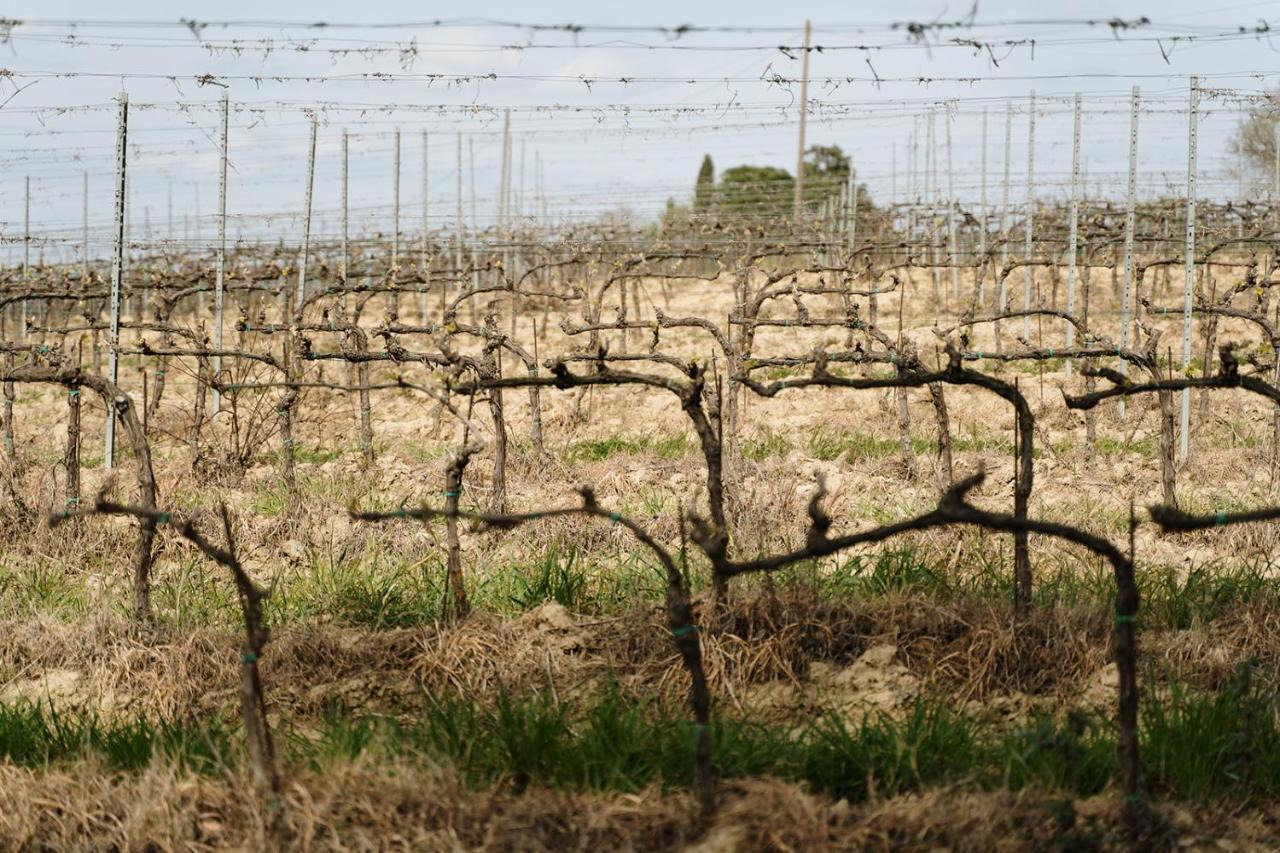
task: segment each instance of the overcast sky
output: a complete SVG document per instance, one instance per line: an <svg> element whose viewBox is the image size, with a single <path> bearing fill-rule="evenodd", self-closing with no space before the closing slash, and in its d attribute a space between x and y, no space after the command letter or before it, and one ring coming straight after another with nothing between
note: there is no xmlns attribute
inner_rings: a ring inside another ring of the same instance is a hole
<svg viewBox="0 0 1280 853"><path fill-rule="evenodd" d="M435 227L451 224L457 204L457 145L463 139L465 217L471 217L470 154L473 150L477 221L492 219L497 189L503 109L512 108L513 179L524 188L524 212L534 212L536 187L555 216L576 221L620 208L651 216L668 197L688 198L702 154L711 153L719 169L747 162L794 169L800 58L796 51L807 15L814 27L809 143L842 145L877 199L908 197L912 128L920 129L917 163L925 157L925 114L934 110L941 191L975 202L983 191L983 117L986 113L986 193L991 204L1003 197L1005 114L1012 104L1009 196L1017 203L1027 196L1028 94L1036 89L1035 192L1064 197L1070 173L1072 94L1084 94L1083 147L1089 195L1122 196L1127 158L1130 88L1142 87L1139 151L1141 192L1180 192L1186 177L1188 76L1202 76L1201 195L1222 196L1236 191L1226 140L1245 107L1276 86L1280 42L1256 31L1275 3L1129 2L981 2L970 26L929 31L922 40L894 23L965 20L969 7L930 2L869 3L651 2L640 4L490 2L467 4L292 2L24 2L7 3L5 15L21 20L3 46L0 137L5 143L0 226L7 241L21 236L24 177L32 180L32 232L59 239L68 258L78 251L83 174L89 175L93 252L101 255L111 214L117 94L127 90L132 105L129 150L134 234L149 222L151 238L211 239L217 194L217 103L225 89L232 100L228 210L232 234L294 234L304 197L309 109L319 118L315 205L321 233L338 229L341 132L349 131L352 227L385 230L392 214L392 130L402 128L402 214L405 231L418 229L422 218L422 132L429 132L427 209ZM575 33L483 24L319 29L281 24L410 22L466 17L586 27ZM267 22L191 29L157 25L181 19ZM685 24L757 31L663 33L642 28ZM1136 21L1145 15L1152 22L1127 28L1084 24L1084 19Z"/></svg>

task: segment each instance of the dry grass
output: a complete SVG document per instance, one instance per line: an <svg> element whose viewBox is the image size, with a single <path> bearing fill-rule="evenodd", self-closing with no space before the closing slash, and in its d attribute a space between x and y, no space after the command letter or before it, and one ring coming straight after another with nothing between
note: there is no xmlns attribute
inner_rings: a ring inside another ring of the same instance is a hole
<svg viewBox="0 0 1280 853"><path fill-rule="evenodd" d="M293 771L286 800L289 846L298 849L566 850L754 849L989 850L1121 849L1117 798L1108 795L1066 807L1050 793L943 790L850 806L771 779L732 780L712 826L700 826L692 796L655 790L629 795L472 791L444 771L369 757L329 769ZM389 628L292 617L277 625L262 664L272 717L304 729L335 710L411 716L424 695L460 694L490 704L500 692L553 691L559 698L590 696L613 681L630 697L682 701L688 685L652 589L637 581L590 615L543 603L515 616L501 576L567 545L605 571L635 558L637 578L650 568L617 527L568 517L500 536L463 532L464 568L473 587L496 587L492 605L461 624ZM916 689L958 707L1035 706L1057 713L1096 695L1107 665L1111 619L1106 600L1045 602L1026 625L1013 626L1007 601L987 591L936 598L912 588L857 594L782 575L772 585L744 583L730 611L702 633L707 671L721 707L781 720L825 705L869 651L888 651ZM124 620L133 528L101 519L49 530L42 513L61 508L60 444L65 415L60 390L26 389L18 408L19 464L11 483L33 512L21 516L0 481L0 574L4 574L0 700L44 698L109 714L140 712L167 720L235 716L240 640L229 618L161 611L159 625L144 631ZM348 522L346 504L392 506L439 499L445 450L459 439L453 424L408 393L376 397L373 431L380 458L372 471L359 470L353 399L316 391L303 402L296 437L315 457L300 464L300 506L286 512L275 468L263 457L245 472L213 465L194 475L182 441L158 437L156 461L162 503L201 513L226 500L251 571L282 594L311 590L321 566L425 565L441 552L437 531L406 523L375 530ZM920 447L917 480L902 478L892 394L823 392L743 402L743 456L728 467L729 511L738 552L747 555L802 542L815 473L825 475L835 534L904 515L933 503L939 487L932 411L924 390L911 394L912 429ZM641 520L671 548L679 546L678 509L704 505L705 486L688 422L668 394L597 388L582 394L543 394L549 456L530 450L527 395L507 394L514 449L508 474L509 500L516 509L574 501L574 488L589 483L603 502ZM115 775L84 763L32 771L0 763L0 847L54 849L248 849L267 847L264 810L237 769L215 779L157 764L140 774ZM1155 411L1150 401L1132 404L1123 422L1110 406L1099 409L1099 450L1085 448L1082 417L1063 408L1058 387L1079 389L1080 377L996 367L1017 377L1037 411L1035 514L1122 539L1130 505L1159 498ZM1143 674L1218 689L1249 659L1261 682L1280 689L1280 611L1269 595L1185 628L1142 627ZM1275 502L1280 494L1269 473L1269 408L1227 391L1192 437L1193 457L1179 474L1186 505L1203 510ZM980 504L1005 508L1012 496L1011 411L975 389L946 390L957 449L956 471L988 470ZM1138 531L1139 565L1172 567L1181 578L1193 567L1266 560L1280 542L1275 526L1254 525L1174 538ZM1169 805L1172 838L1192 850L1226 838L1241 848L1264 848L1280 829L1274 810ZM1009 541L962 530L903 539L920 563L962 575L1009 563ZM197 598L225 583L164 532L154 581L170 603L193 574L207 579ZM175 369L157 427L180 437L188 427L192 383ZM672 316L728 310L723 281L662 306ZM908 334L932 354L928 285L918 282L908 298ZM825 332L772 329L761 333L760 351L806 353ZM1033 538L1033 566L1086 573L1080 556ZM483 506L490 489L490 457L484 453L468 468L464 502ZM97 451L103 411L87 400L84 428L88 456ZM664 337L672 349L705 356L705 340L685 329ZM575 346L550 323L543 356ZM85 472L85 495L106 482L97 466ZM126 460L117 489L126 498L132 486ZM895 316L897 297L884 297L881 316ZM630 446L615 439L638 434L651 440ZM395 577L374 592L400 594ZM824 564L814 572L825 583L836 570Z"/></svg>
<svg viewBox="0 0 1280 853"><path fill-rule="evenodd" d="M159 764L138 775L116 777L84 764L67 771L25 770L0 766L0 844L9 849L160 850L288 849L305 850L645 851L680 850L701 853L756 850L1021 851L1054 849L1133 850L1121 829L1119 796L1105 795L1074 802L1031 790L1020 794L948 789L854 805L813 795L800 786L767 779L732 781L726 785L722 806L710 824L704 826L692 796L649 789L633 795L571 794L532 789L520 795L478 792L461 787L447 772L405 765L357 762L295 777L284 796L284 835L269 836L267 806L245 793L249 781L234 775L221 779L194 777ZM1244 815L1218 809L1174 806L1161 813L1165 833L1138 842L1142 848L1266 850L1280 826L1280 817L1265 811Z"/></svg>

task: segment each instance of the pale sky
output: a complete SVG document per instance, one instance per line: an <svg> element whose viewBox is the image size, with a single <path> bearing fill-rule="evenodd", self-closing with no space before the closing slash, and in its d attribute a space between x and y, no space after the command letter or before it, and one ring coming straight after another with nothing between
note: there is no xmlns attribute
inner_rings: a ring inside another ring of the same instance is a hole
<svg viewBox="0 0 1280 853"><path fill-rule="evenodd" d="M806 16L814 23L810 104L809 143L842 145L877 200L907 198L911 129L922 129L916 156L924 157L924 114L934 109L941 191L974 202L983 194L982 120L987 112L986 195L992 205L1002 198L1006 104L1013 103L1009 198L1018 203L1027 197L1028 93L1036 89L1035 193L1065 197L1070 173L1072 94L1084 95L1083 145L1088 195L1122 197L1127 157L1130 88L1140 85L1139 182L1141 193L1182 193L1186 178L1188 76L1201 75L1200 195L1224 198L1236 190L1225 142L1244 108L1276 88L1280 41L1254 32L1270 14L1280 26L1276 3L1128 2L980 2L972 26L932 31L924 43L891 24L965 19L968 7L932 2L869 3L655 2L640 4L490 2L465 4L294 2L24 2L8 3L4 15L23 21L4 45L0 139L4 139L0 226L6 240L21 239L24 178L31 177L31 230L67 259L79 251L83 174L89 173L93 255L103 255L112 207L116 94L126 89L131 102L129 167L134 234L150 222L150 239L211 240L217 193L217 106L223 87L196 82L202 74L225 86L232 101L228 203L231 233L295 237L304 197L308 109L320 116L315 199L318 233L333 234L338 226L341 131L350 132L352 228L385 230L391 224L393 128L402 128L402 229L415 232L422 219L422 131L429 132L427 207L433 227L450 225L456 208L458 133L475 156L476 217L482 224L494 216L503 108L512 108L514 184L523 176L525 212L533 211L538 161L547 205L556 216L577 222L621 207L649 217L670 197L688 199L702 154L711 153L719 170L741 163L795 167L799 54L778 49L799 44ZM539 31L474 22L444 26L305 28L280 22L417 22L465 17L585 26L581 32ZM660 33L643 26L761 27L759 31ZM260 22L199 30L157 24L182 19ZM1152 23L1127 29L1087 25L1085 19L1134 21L1145 15ZM948 182L946 134L950 131L952 166ZM463 197L471 217L469 170Z"/></svg>

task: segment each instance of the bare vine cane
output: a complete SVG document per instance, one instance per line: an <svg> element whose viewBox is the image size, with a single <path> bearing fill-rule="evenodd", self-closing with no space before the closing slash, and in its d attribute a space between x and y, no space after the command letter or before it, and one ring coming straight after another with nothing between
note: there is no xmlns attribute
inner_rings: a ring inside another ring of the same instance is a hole
<svg viewBox="0 0 1280 853"><path fill-rule="evenodd" d="M702 519L692 518L692 537L720 575L730 578L749 573L772 572L793 564L829 556L860 545L880 542L907 532L922 531L958 524L1006 532L1031 532L1073 542L1106 559L1112 565L1116 591L1113 651L1119 678L1118 721L1118 752L1130 826L1140 832L1149 814L1144 801L1137 724L1139 693L1136 660L1135 624L1140 600L1132 559L1107 540L1069 525L983 510L968 503L968 494L984 482L984 471L959 482L943 494L934 510L915 517L862 532L833 537L829 533L831 522L821 505L826 493L821 480L809 506L810 525L804 546L789 551L742 561L729 560L719 548L711 527Z"/></svg>
<svg viewBox="0 0 1280 853"><path fill-rule="evenodd" d="M262 794L268 798L269 826L275 835L283 831L283 785L268 716L264 688L259 663L271 635L262 618L262 602L269 594L252 580L239 560L230 515L225 505L218 506L226 546L218 546L201 533L190 519L151 507L117 503L100 494L92 506L53 514L48 522L53 527L69 519L99 515L133 517L152 527L166 526L193 545L204 555L229 571L237 591L245 635L241 653L240 680L241 714L248 742L255 783Z"/></svg>
<svg viewBox="0 0 1280 853"><path fill-rule="evenodd" d="M694 719L695 736L694 785L705 815L715 807L715 790L711 754L710 729L711 697L702 660L701 644L691 602L687 580L668 551L657 542L641 525L617 512L607 510L598 503L592 490L584 487L578 490L582 500L579 506L511 514L465 512L448 506L442 508L422 507L414 509L402 508L389 512L369 512L350 509L352 519L376 522L407 518L425 521L436 518L473 521L484 528L501 530L544 519L580 514L607 520L626 529L655 555L664 570L666 582L666 612L668 629L690 679L689 700Z"/></svg>

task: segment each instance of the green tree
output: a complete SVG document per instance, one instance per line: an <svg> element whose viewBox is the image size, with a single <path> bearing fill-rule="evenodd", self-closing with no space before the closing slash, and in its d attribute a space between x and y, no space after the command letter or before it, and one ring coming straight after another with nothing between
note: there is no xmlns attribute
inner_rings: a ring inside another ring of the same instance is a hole
<svg viewBox="0 0 1280 853"><path fill-rule="evenodd" d="M826 146L814 145L807 149L804 165L804 178L803 198L806 203L818 202L839 194L842 186L846 184L852 172L852 164L850 158L836 145Z"/></svg>
<svg viewBox="0 0 1280 853"><path fill-rule="evenodd" d="M697 212L702 213L709 210L713 202L715 190L715 171L712 157L706 153L699 170L695 186L693 209Z"/></svg>
<svg viewBox="0 0 1280 853"><path fill-rule="evenodd" d="M715 199L717 212L723 215L762 217L778 216L789 212L793 191L793 178L786 170L769 166L742 165L725 170L721 176Z"/></svg>
<svg viewBox="0 0 1280 853"><path fill-rule="evenodd" d="M770 166L741 165L725 170L721 175L713 199L714 212L721 217L745 217L764 219L790 215L793 209L794 179L786 170ZM815 145L808 149L804 165L805 183L803 192L805 203L812 205L824 200L837 197L854 172L851 160L840 147ZM857 188L859 195L859 209L864 212L871 208L865 185ZM703 171L710 171L710 161L708 157L704 162ZM695 193L695 210L699 203Z"/></svg>
<svg viewBox="0 0 1280 853"><path fill-rule="evenodd" d="M679 203L673 198L668 198L658 226L658 233L665 236L686 230L689 226L690 210L688 205Z"/></svg>

